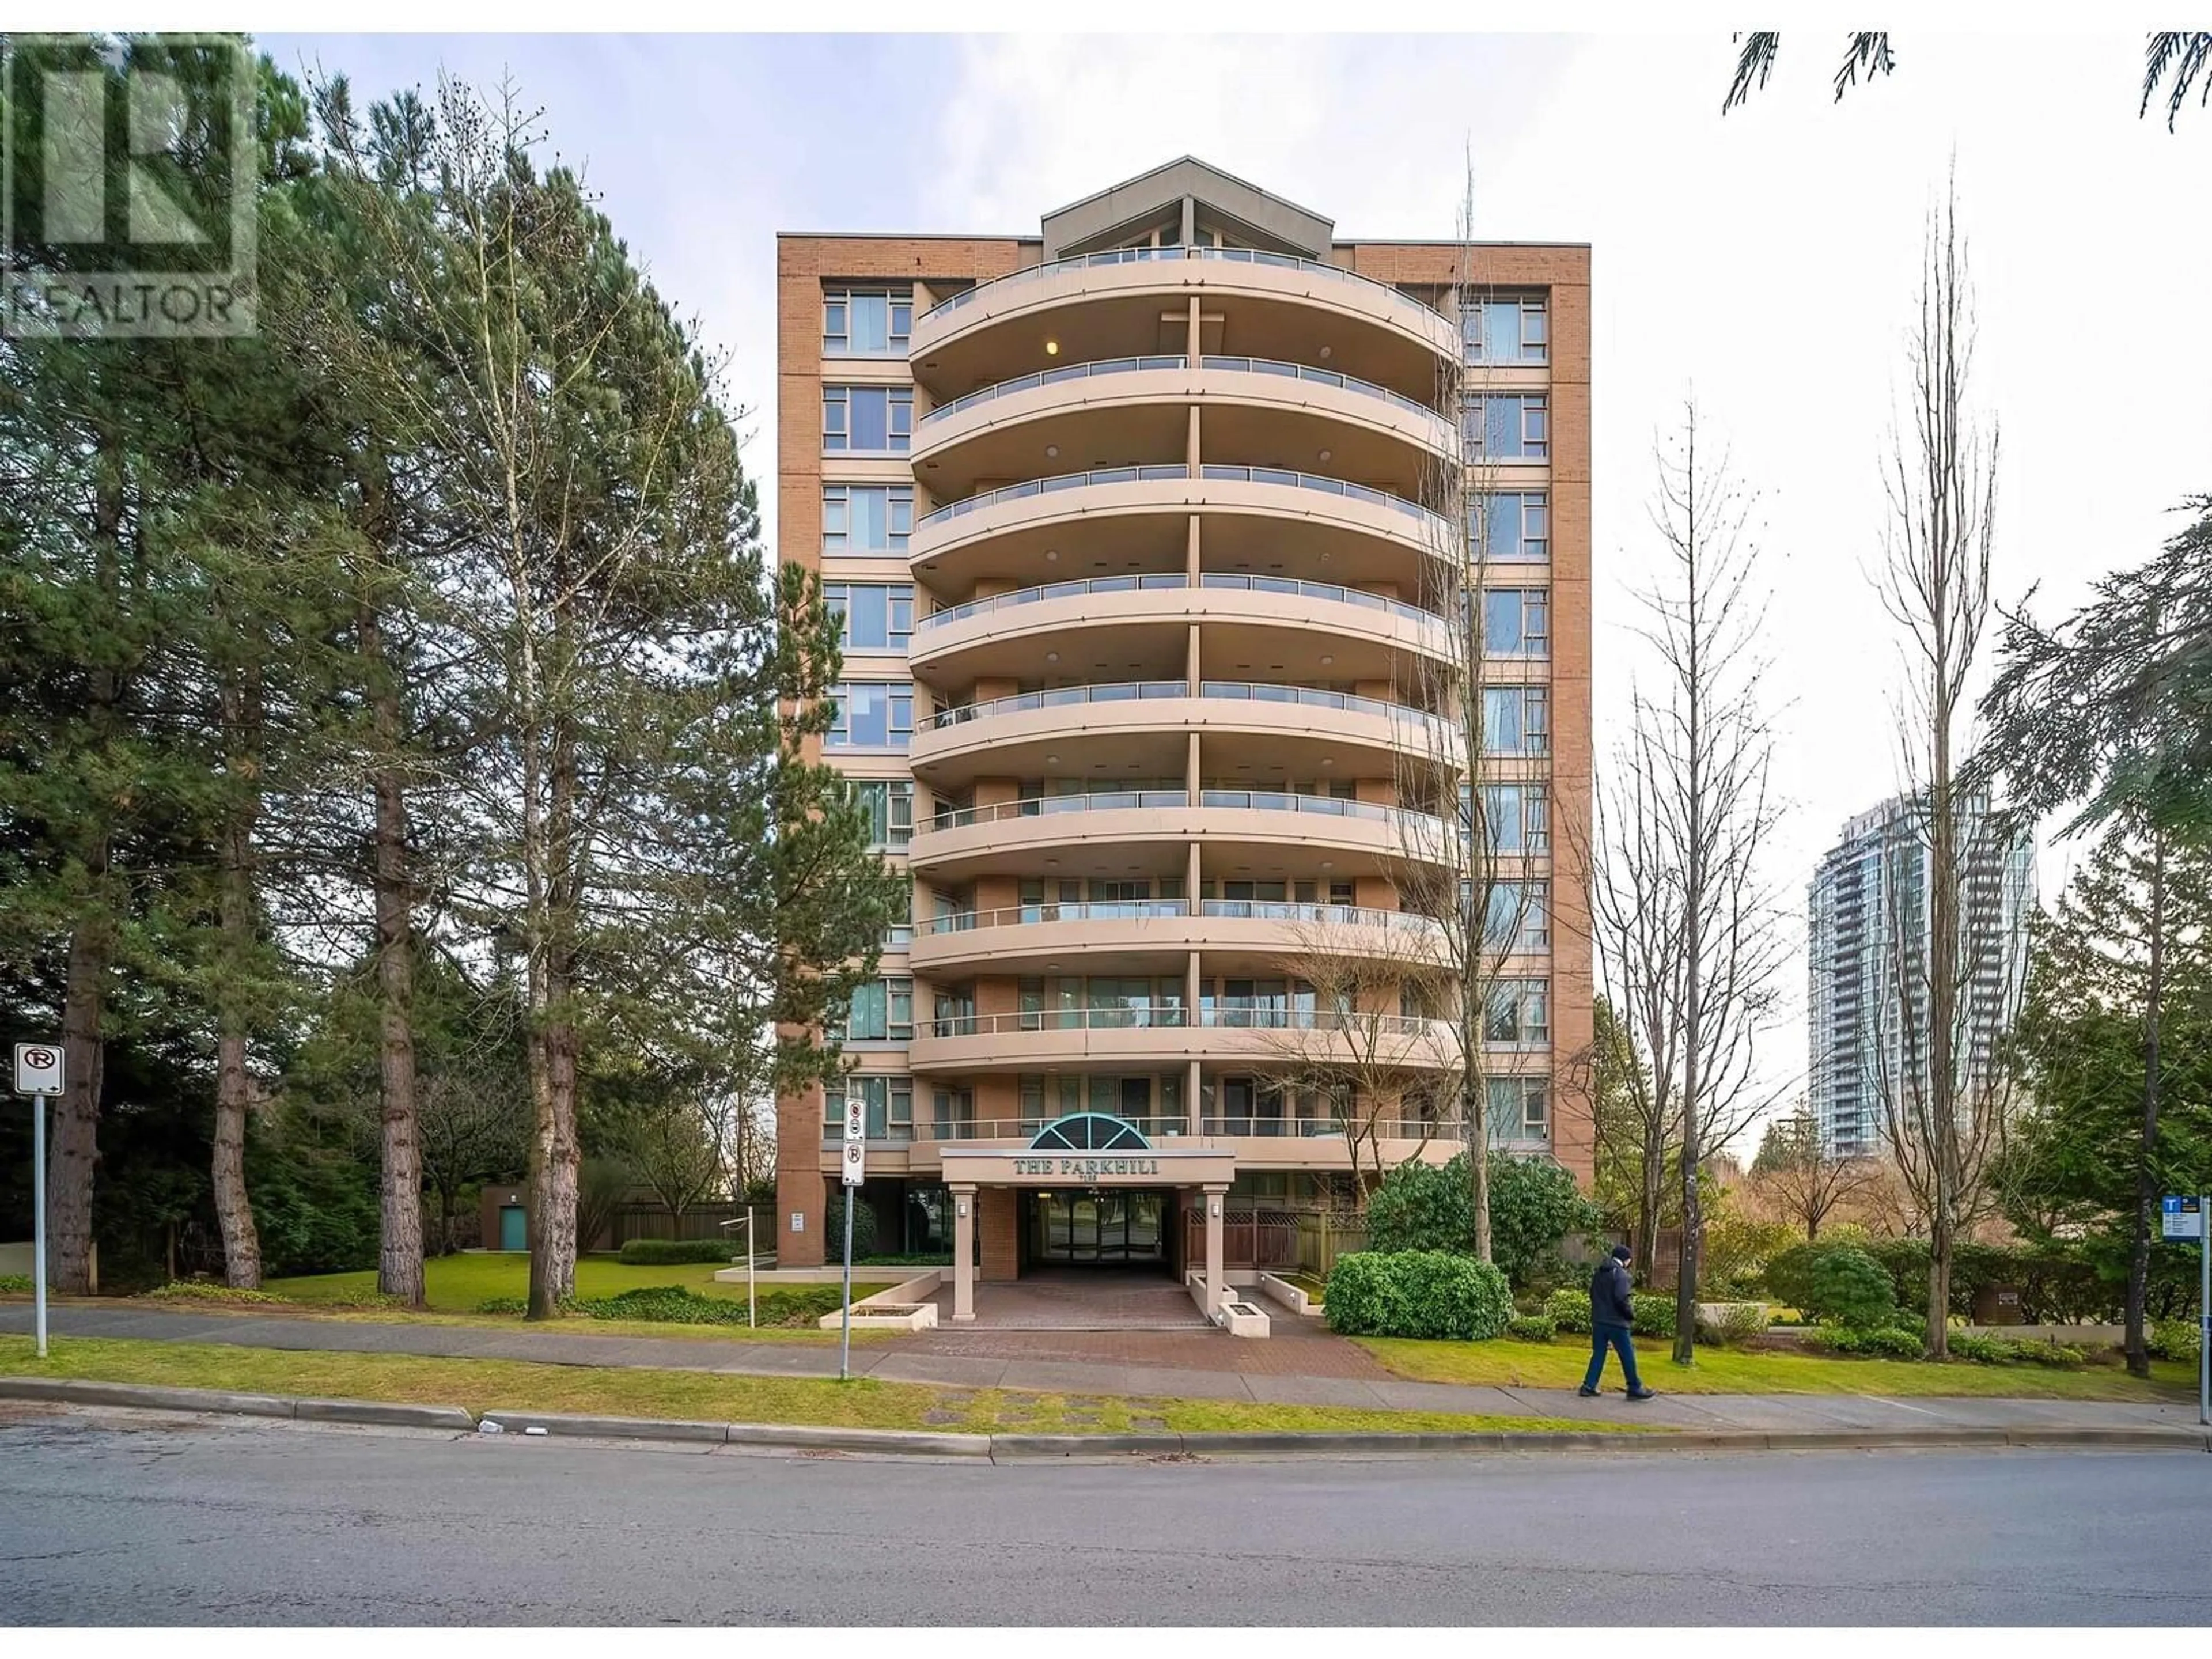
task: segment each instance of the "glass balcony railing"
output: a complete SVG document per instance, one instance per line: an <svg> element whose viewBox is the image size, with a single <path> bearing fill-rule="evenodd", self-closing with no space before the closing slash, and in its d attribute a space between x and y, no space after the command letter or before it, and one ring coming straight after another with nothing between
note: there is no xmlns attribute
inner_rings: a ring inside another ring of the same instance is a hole
<svg viewBox="0 0 2212 1659"><path fill-rule="evenodd" d="M1055 688L951 707L939 711L920 724L922 730L942 730L975 720L1036 709L1095 703L1186 697L1189 693L1187 681L1114 683Z"/></svg>
<svg viewBox="0 0 2212 1659"><path fill-rule="evenodd" d="M1444 418L1428 406L1378 385L1324 369L1275 360L1238 356L1207 356L1201 358L1200 368L1277 376L1327 385L1362 395L1376 398L1428 420L1442 423Z"/></svg>
<svg viewBox="0 0 2212 1659"><path fill-rule="evenodd" d="M917 635L962 620L1042 602L1090 594L1183 589L1189 585L1187 576L1180 572L1063 581L988 596L944 609L916 620ZM1418 606L1335 584L1234 574L1206 574L1199 580L1202 588L1258 592L1316 599L1380 611L1426 628L1441 627L1442 619Z"/></svg>
<svg viewBox="0 0 2212 1659"><path fill-rule="evenodd" d="M918 321L925 323L957 312L981 295L1060 271L1086 268L1200 259L1214 260L1298 270L1380 291L1392 299L1435 316L1443 315L1425 302L1385 283L1324 262L1252 249L1194 246L1124 248L1056 260L1022 270L957 293L925 312Z"/></svg>
<svg viewBox="0 0 2212 1659"><path fill-rule="evenodd" d="M1180 589L1189 585L1183 573L1099 578L1060 582L978 599L930 614L916 622L917 634L969 617L1046 601L1095 593Z"/></svg>
<svg viewBox="0 0 2212 1659"><path fill-rule="evenodd" d="M1186 1009L1179 1004L1118 1003L1090 1007L1061 1007L1024 1010L1012 1013L941 1015L927 1023L927 1035L936 1037L955 1037L1050 1030L1179 1029L1190 1025Z"/></svg>
<svg viewBox="0 0 2212 1659"><path fill-rule="evenodd" d="M932 410L917 422L918 432L955 413L1022 392L1051 385L1146 370L1178 370L1188 368L1188 358L1180 355L1116 358L1065 366L991 385Z"/></svg>
<svg viewBox="0 0 2212 1659"><path fill-rule="evenodd" d="M1442 515L1385 491L1335 478L1285 469L1207 464L1195 471L1180 463L1090 470L1012 484L935 508L915 522L916 530L951 520L1001 503L1092 486L1140 482L1185 481L1194 476L1206 481L1248 483L1311 490L1383 507L1415 520L1440 556L1453 542L1449 523Z"/></svg>
<svg viewBox="0 0 2212 1659"><path fill-rule="evenodd" d="M1155 900L1037 902L988 910L957 912L919 921L913 931L921 937L935 937L1008 927L1068 922L1140 921L1199 917L1435 933L1442 924L1418 913L1344 905L1275 901L1158 899Z"/></svg>
<svg viewBox="0 0 2212 1659"><path fill-rule="evenodd" d="M1459 831L1444 817L1407 809L1353 800L1284 791L1206 789L1200 792L1197 804L1201 809L1297 813L1384 823L1402 833L1413 847L1448 849L1455 844ZM1026 799L981 806L951 809L928 819L926 828L937 832L1017 819L1091 811L1185 810L1193 805L1190 792L1178 789L1109 790Z"/></svg>
<svg viewBox="0 0 2212 1659"><path fill-rule="evenodd" d="M1436 717L1418 708L1326 689L1279 684L1206 681L1200 682L1200 696L1211 700L1244 701L1324 708L1410 723L1425 728L1442 725Z"/></svg>
<svg viewBox="0 0 2212 1659"><path fill-rule="evenodd" d="M919 431L957 413L1022 392L1054 385L1145 370L1177 370L1189 368L1188 357L1178 355L1115 358L1070 365L1027 374L987 386L929 410L916 424ZM1267 375L1328 386L1382 401L1442 426L1445 418L1419 402L1378 385L1332 371L1282 361L1240 356L1207 356L1199 360L1201 369Z"/></svg>

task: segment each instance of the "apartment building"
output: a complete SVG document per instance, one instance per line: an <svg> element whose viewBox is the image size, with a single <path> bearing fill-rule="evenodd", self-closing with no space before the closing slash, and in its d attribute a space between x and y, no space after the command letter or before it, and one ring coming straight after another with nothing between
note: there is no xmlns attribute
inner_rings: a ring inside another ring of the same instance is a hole
<svg viewBox="0 0 2212 1659"><path fill-rule="evenodd" d="M1886 1132L1885 1098L1910 1101L1914 1068L1926 1065L1929 864L1924 807L1915 797L1900 795L1852 818L1818 867L1808 890L1808 1027L1810 1098L1825 1153L1839 1158L1880 1152ZM1992 1048L2016 1012L2027 968L2029 922L2037 902L2033 841L2030 832L1991 816L1986 794L1968 796L1960 816L1960 838L1966 849L1966 889L1960 910L1961 1070L1967 1078L1987 1075Z"/></svg>
<svg viewBox="0 0 2212 1659"><path fill-rule="evenodd" d="M1342 241L1329 221L1188 157L1044 216L1034 236L785 234L779 239L779 553L819 573L847 641L836 723L822 748L868 803L882 852L912 872L913 907L841 1032L868 1129L866 1187L879 1249L951 1250L988 1282L1073 1264L1186 1271L1263 1263L1273 1226L1366 1169L1459 1150L1452 999L1389 983L1390 964L1433 958L1438 906L1409 907L1466 813L1409 781L1453 728L1434 667L1451 653L1440 570L1466 581L1465 523L1480 538L1485 753L1462 778L1516 895L1511 946L1485 998L1483 1078L1495 1141L1589 1174L1593 1135L1569 1073L1589 1036L1591 954L1565 823L1589 795L1589 250L1579 246ZM823 1261L846 1101L818 1090L778 1103L779 1255L790 1266ZM1439 477L1480 492L1468 513L1434 511ZM1352 1090L1352 1060L1379 1075Z"/></svg>

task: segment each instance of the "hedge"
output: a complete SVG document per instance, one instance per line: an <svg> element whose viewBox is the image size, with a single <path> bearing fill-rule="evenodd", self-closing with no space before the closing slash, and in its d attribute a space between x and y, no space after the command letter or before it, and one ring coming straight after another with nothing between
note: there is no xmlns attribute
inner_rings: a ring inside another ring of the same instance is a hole
<svg viewBox="0 0 2212 1659"><path fill-rule="evenodd" d="M1503 1334L1515 1314L1506 1277L1493 1266L1445 1251L1368 1252L1352 1253L1338 1258L1328 1278L1325 1307L1329 1328L1344 1334L1480 1341Z"/></svg>
<svg viewBox="0 0 2212 1659"><path fill-rule="evenodd" d="M1675 1328L1675 1302L1671 1295L1631 1293L1633 1334L1650 1337L1673 1335ZM1590 1297L1587 1291L1561 1289L1552 1293L1544 1304L1544 1313L1553 1320L1558 1330L1587 1334L1592 1328Z"/></svg>
<svg viewBox="0 0 2212 1659"><path fill-rule="evenodd" d="M623 1264L660 1266L699 1263L729 1263L735 1253L728 1241L635 1239L623 1243L617 1258Z"/></svg>

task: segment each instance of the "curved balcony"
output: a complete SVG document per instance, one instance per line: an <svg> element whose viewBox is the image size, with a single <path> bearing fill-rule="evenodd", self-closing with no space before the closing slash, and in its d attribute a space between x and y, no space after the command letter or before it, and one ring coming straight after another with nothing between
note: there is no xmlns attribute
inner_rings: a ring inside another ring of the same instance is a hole
<svg viewBox="0 0 2212 1659"><path fill-rule="evenodd" d="M1135 768L1140 776L1171 776L1184 764L1186 735L1207 732L1260 738L1291 775L1319 775L1351 747L1386 755L1453 755L1459 738L1451 725L1414 708L1334 691L1288 684L1202 681L1194 696L1185 680L1162 680L1068 686L949 708L918 722L908 751L915 773L936 787L955 787L981 775L1050 776L1060 764L1060 751L1079 744L1086 765L1107 769Z"/></svg>
<svg viewBox="0 0 2212 1659"><path fill-rule="evenodd" d="M923 516L915 524L909 554L916 573L940 591L965 592L979 580L1014 580L1027 586L1054 572L1180 571L1185 563L1188 515L1201 514L1207 563L1219 570L1249 569L1320 580L1353 567L1364 580L1395 585L1402 594L1419 593L1430 577L1429 562L1448 555L1455 538L1447 520L1407 499L1341 479L1288 469L1210 464L1195 470L1177 463L1100 469L1027 481L953 501Z"/></svg>
<svg viewBox="0 0 2212 1659"><path fill-rule="evenodd" d="M1430 917L1407 912L1315 903L1177 899L1099 902L1042 902L937 917L915 925L911 961L916 973L1045 970L1078 952L1085 972L1100 973L1157 969L1162 957L1200 950L1224 972L1273 971L1297 958L1326 955L1380 960L1438 961L1443 942L1441 925Z"/></svg>
<svg viewBox="0 0 2212 1659"><path fill-rule="evenodd" d="M1207 627L1206 658L1224 662L1263 660L1296 677L1364 680L1391 679L1412 654L1447 659L1451 643L1442 619L1401 601L1330 583L1222 573L1205 573L1194 586L1181 573L1097 578L1049 584L979 599L919 618L907 654L918 677L933 684L966 684L980 678L1017 678L1035 672L1050 642L1073 664L1104 671L1109 665L1136 662L1164 675L1183 665L1189 625Z"/></svg>
<svg viewBox="0 0 2212 1659"><path fill-rule="evenodd" d="M1193 1060L1296 1066L1322 1062L1376 1064L1413 1070L1449 1069L1454 1063L1455 1035L1451 1021L1395 1015L1352 1013L1275 1006L1202 1007L1194 1012L1180 1005L1156 1004L954 1016L920 1024L908 1054L915 1072L1013 1072L1112 1066L1155 1071Z"/></svg>
<svg viewBox="0 0 2212 1659"><path fill-rule="evenodd" d="M1223 463L1274 465L1321 456L1330 473L1371 481L1404 496L1418 493L1429 468L1456 456L1457 434L1452 424L1419 403L1374 383L1291 362L1243 357L1154 356L1073 363L989 386L927 413L916 424L912 457L917 477L937 495L960 496L974 492L978 478L1035 477L1048 472L1060 457L1108 457L1158 465L1187 455L1188 405L1203 407L1205 450Z"/></svg>
<svg viewBox="0 0 2212 1659"><path fill-rule="evenodd" d="M1065 351L1089 357L1126 354L1159 343L1163 308L1182 309L1194 295L1241 348L1268 355L1297 355L1299 346L1328 345L1333 360L1372 379L1420 393L1434 384L1438 359L1449 360L1462 348L1455 325L1431 307L1387 284L1330 264L1255 250L1171 247L1114 250L1032 266L957 294L914 320L911 356L918 380L931 386L974 386L1036 365L1049 337Z"/></svg>
<svg viewBox="0 0 2212 1659"><path fill-rule="evenodd" d="M1156 874L1181 876L1185 847L1193 839L1221 849L1258 878L1310 876L1332 864L1344 872L1377 870L1407 860L1449 865L1460 858L1457 829L1443 817L1364 802L1278 792L1207 789L1194 796L1185 790L1103 790L947 811L918 827L908 848L911 868L951 883L1011 868L1036 870L1055 862L1060 873L1127 874L1132 857Z"/></svg>

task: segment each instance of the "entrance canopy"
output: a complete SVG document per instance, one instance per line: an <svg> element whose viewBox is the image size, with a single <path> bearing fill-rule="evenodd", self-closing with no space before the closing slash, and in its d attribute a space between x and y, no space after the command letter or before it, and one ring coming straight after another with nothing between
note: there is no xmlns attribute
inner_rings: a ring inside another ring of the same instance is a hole
<svg viewBox="0 0 2212 1659"><path fill-rule="evenodd" d="M1235 1176L1234 1150L1203 1143L1157 1146L1131 1122L1108 1114L1084 1112L1057 1119L1036 1133L1026 1147L951 1144L941 1149L943 1178L950 1187L1047 1186L1226 1187Z"/></svg>

